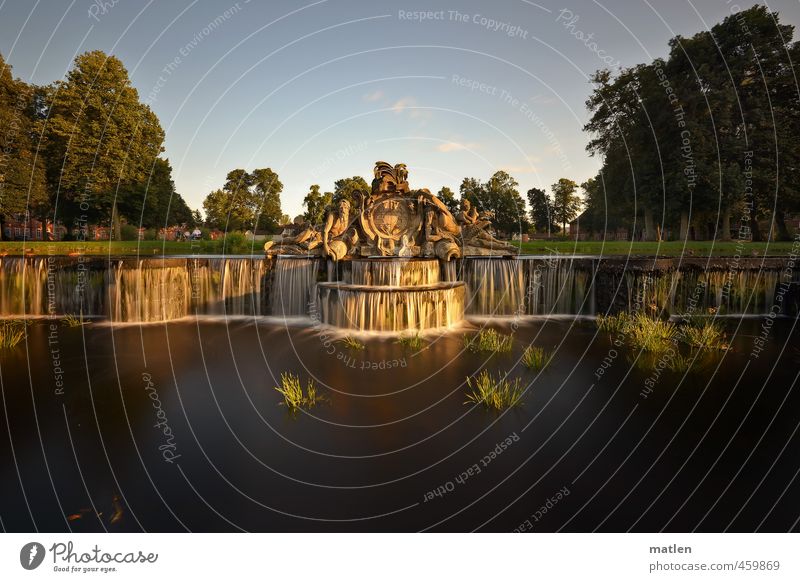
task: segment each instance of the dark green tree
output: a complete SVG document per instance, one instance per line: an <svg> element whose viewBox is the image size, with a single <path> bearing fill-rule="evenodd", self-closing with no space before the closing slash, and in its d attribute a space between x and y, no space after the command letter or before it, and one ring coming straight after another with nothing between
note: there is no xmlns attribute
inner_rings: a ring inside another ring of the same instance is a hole
<svg viewBox="0 0 800 582"><path fill-rule="evenodd" d="M537 232L546 233L550 236L552 229L553 220L552 213L552 202L547 194L543 189L535 188L531 188L527 193L528 203L530 207L530 215L531 221Z"/></svg>
<svg viewBox="0 0 800 582"><path fill-rule="evenodd" d="M157 118L147 105L140 102L136 89L132 87L127 71L120 60L101 51L91 51L78 56L65 81L56 83L45 92L48 114L43 129L46 145L47 175L51 191L58 199L59 208L64 210L66 216L85 215L87 219L107 223L112 220L118 232L119 218L117 207L125 204L120 198L130 191L125 185L145 182L156 159L163 149L164 133Z"/></svg>
<svg viewBox="0 0 800 582"><path fill-rule="evenodd" d="M35 153L34 120L35 93L33 88L23 82L12 77L11 69L0 54L0 233L4 233L3 224L10 215L29 215L44 217L48 204L44 167L41 159L37 160Z"/></svg>
<svg viewBox="0 0 800 582"><path fill-rule="evenodd" d="M369 194L371 189L364 178L359 176L355 176L351 178L345 178L337 180L334 185L333 202L337 204L340 199L346 199L350 202L351 208L355 208L358 204L361 198Z"/></svg>
<svg viewBox="0 0 800 582"><path fill-rule="evenodd" d="M553 193L553 198L552 209L554 222L562 224L562 234L566 234L566 225L571 221L577 217L581 207L581 201L579 196L575 193L578 186L574 181L564 178L560 178L556 183L551 186Z"/></svg>
<svg viewBox="0 0 800 582"><path fill-rule="evenodd" d="M315 184L311 186L308 194L304 197L303 204L306 209L304 216L307 221L314 225L322 224L324 220L325 210L331 203L334 195L330 192L320 193L320 186Z"/></svg>
<svg viewBox="0 0 800 582"><path fill-rule="evenodd" d="M452 190L447 187L443 187L438 191L437 195L451 213L455 215L459 209L459 202L456 198Z"/></svg>
<svg viewBox="0 0 800 582"><path fill-rule="evenodd" d="M283 186L276 173L269 168L254 170L250 175L250 181L252 185L251 201L256 228L271 233L277 232L282 222L282 214L280 196Z"/></svg>

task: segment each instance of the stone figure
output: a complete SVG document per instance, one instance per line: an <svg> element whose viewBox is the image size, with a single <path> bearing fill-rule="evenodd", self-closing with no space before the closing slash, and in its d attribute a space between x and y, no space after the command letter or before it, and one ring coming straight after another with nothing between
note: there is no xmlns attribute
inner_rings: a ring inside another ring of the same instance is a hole
<svg viewBox="0 0 800 582"><path fill-rule="evenodd" d="M463 245L479 249L473 254L484 254L483 249L488 250L509 253L518 252L517 248L503 241L496 239L488 230L491 226L491 220L492 214L488 212L478 213L468 199L462 199L461 209L456 218L461 225Z"/></svg>
<svg viewBox="0 0 800 582"><path fill-rule="evenodd" d="M321 244L322 238L318 229L305 220L303 216L296 216L292 224L283 225L283 230L278 240L268 241L264 244L264 249L271 254L304 254L303 251L307 252L313 250Z"/></svg>
<svg viewBox="0 0 800 582"><path fill-rule="evenodd" d="M322 234L322 240L325 256L338 260L344 257L349 251L348 243L354 244L358 240L353 241L353 235L345 237L345 232L350 226L350 204L348 200L343 198L339 201L334 210L329 210L326 214L326 219ZM338 244L331 246L335 242L345 243L345 251L342 255L342 245Z"/></svg>
<svg viewBox="0 0 800 582"><path fill-rule="evenodd" d="M459 212L454 216L439 198L426 189L411 190L408 184L408 171L405 164L391 165L384 161L377 161L374 168L371 192L357 195L355 211L346 199L342 199L332 208L327 208L323 225L312 226L299 216L292 225L287 225L278 240L264 244L268 255L289 254L325 256L337 261L349 256L435 256L445 261L471 254L490 255L518 252L515 247L497 239L490 233L492 214L480 213L465 199Z"/></svg>

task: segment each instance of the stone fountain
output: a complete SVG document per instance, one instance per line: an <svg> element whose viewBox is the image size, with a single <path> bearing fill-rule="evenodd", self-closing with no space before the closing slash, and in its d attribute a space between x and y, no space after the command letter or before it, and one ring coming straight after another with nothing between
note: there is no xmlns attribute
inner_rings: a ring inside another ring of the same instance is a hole
<svg viewBox="0 0 800 582"><path fill-rule="evenodd" d="M394 332L452 326L463 318L465 303L465 284L456 277L450 262L465 256L501 256L519 253L517 248L495 238L491 231L491 214L478 212L466 199L455 217L440 199L426 189L411 190L407 181L408 173L405 164L391 165L381 160L375 164L371 192L359 193L353 203L343 198L326 212L324 224L309 225L300 218L286 227L280 239L265 244L266 255L277 257L277 272L307 273L314 268L311 259L328 259L327 280L316 285L317 312L322 323L350 329Z"/></svg>

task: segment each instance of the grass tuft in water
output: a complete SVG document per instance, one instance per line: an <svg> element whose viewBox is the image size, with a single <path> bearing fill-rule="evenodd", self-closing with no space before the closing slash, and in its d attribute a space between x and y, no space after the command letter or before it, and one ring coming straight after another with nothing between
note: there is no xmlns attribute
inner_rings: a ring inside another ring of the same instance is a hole
<svg viewBox="0 0 800 582"><path fill-rule="evenodd" d="M365 350L365 345L355 338L351 336L347 336L340 340L347 348L354 350Z"/></svg>
<svg viewBox="0 0 800 582"><path fill-rule="evenodd" d="M727 349L727 345L725 342L725 336L722 327L714 322L707 321L698 325L690 325L685 328L683 339L689 346L699 349Z"/></svg>
<svg viewBox="0 0 800 582"><path fill-rule="evenodd" d="M397 342L403 346L418 351L423 348L425 344L425 340L421 337L419 333L412 335L402 335L398 338Z"/></svg>
<svg viewBox="0 0 800 582"><path fill-rule="evenodd" d="M286 406L290 411L295 412L304 408L308 409L323 401L325 398L319 394L313 380L309 379L308 383L304 391L298 376L287 372L281 374L281 385L273 388L282 395L284 400L281 404Z"/></svg>
<svg viewBox="0 0 800 582"><path fill-rule="evenodd" d="M616 315L599 315L596 319L596 325L600 331L612 334L615 333L624 333L631 320L630 316L625 313L620 313Z"/></svg>
<svg viewBox="0 0 800 582"><path fill-rule="evenodd" d="M522 355L522 363L528 368L532 370L542 370L547 366L551 358L551 354L547 352L542 348L536 346L530 345L524 351Z"/></svg>
<svg viewBox="0 0 800 582"><path fill-rule="evenodd" d="M467 377L467 400L464 404L482 404L488 408L498 410L502 410L518 405L523 393L519 378L510 381L507 376L501 373L495 379L487 370L483 370L477 376Z"/></svg>
<svg viewBox="0 0 800 582"><path fill-rule="evenodd" d="M513 335L507 334L502 334L493 329L484 329L477 334L471 337L464 335L464 345L467 350L474 352L493 352L498 353L511 351L513 344Z"/></svg>
<svg viewBox="0 0 800 582"><path fill-rule="evenodd" d="M0 348L12 348L19 344L26 336L26 322L22 320L3 320L0 324Z"/></svg>
<svg viewBox="0 0 800 582"><path fill-rule="evenodd" d="M82 317L82 314L77 317L71 314L67 314L60 320L63 324L69 327L77 327L91 323L87 321L85 322Z"/></svg>
<svg viewBox="0 0 800 582"><path fill-rule="evenodd" d="M652 318L640 313L636 313L631 319L625 330L631 345L636 348L645 351L659 353L667 351L673 344L673 340L677 332L677 328L675 324L671 322Z"/></svg>

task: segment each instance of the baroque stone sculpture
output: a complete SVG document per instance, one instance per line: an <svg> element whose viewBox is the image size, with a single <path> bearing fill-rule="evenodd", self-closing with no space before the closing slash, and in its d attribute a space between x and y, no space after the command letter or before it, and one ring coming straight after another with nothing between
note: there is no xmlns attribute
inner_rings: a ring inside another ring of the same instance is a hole
<svg viewBox="0 0 800 582"><path fill-rule="evenodd" d="M490 231L492 217L490 213L478 213L467 200L462 201L462 210L454 217L442 201L427 189L411 190L407 181L408 173L405 164L390 165L382 160L375 164L371 192L359 193L353 209L348 199L342 199L326 210L324 224L311 226L298 216L292 225L286 225L278 240L267 242L264 247L267 255L290 255L325 256L337 261L350 257L388 256L411 257L436 257L445 261L467 255L505 255L518 253L517 248L494 237Z"/></svg>

